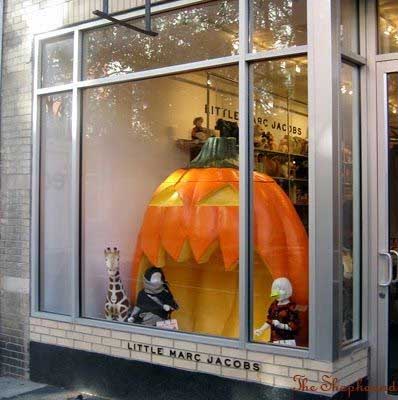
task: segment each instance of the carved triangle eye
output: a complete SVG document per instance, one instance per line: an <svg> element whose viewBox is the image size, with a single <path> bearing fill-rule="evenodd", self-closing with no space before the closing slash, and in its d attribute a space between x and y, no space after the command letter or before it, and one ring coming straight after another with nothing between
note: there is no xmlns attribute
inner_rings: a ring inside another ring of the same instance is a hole
<svg viewBox="0 0 398 400"><path fill-rule="evenodd" d="M183 206L183 202L179 194L175 189L176 188L172 185L171 185L159 193L158 193L151 199L150 206L166 207L179 206Z"/></svg>
<svg viewBox="0 0 398 400"><path fill-rule="evenodd" d="M210 193L204 198L198 202L198 206L239 206L239 194L237 190L233 187L231 185L227 185Z"/></svg>

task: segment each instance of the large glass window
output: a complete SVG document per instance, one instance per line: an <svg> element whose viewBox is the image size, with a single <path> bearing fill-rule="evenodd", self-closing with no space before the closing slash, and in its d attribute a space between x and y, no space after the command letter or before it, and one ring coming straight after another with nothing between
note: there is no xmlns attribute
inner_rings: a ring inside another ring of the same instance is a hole
<svg viewBox="0 0 398 400"><path fill-rule="evenodd" d="M118 25L112 25L108 27L89 31L84 34L83 74L85 79L91 79L191 62L229 56L237 54L239 46L238 33L238 0L219 0L157 15L152 18L152 29L160 34L156 37L152 37L141 34ZM144 27L144 19L141 18L130 22L136 25Z"/></svg>
<svg viewBox="0 0 398 400"><path fill-rule="evenodd" d="M251 0L251 50L254 52L270 50L303 45L307 44L307 15L306 0Z"/></svg>
<svg viewBox="0 0 398 400"><path fill-rule="evenodd" d="M359 4L358 0L341 0L340 3L341 20L340 31L340 37L341 43L343 50L347 50L355 53L359 53Z"/></svg>
<svg viewBox="0 0 398 400"><path fill-rule="evenodd" d="M201 71L109 86L86 89L83 94L82 171L82 222L83 312L85 317L127 320L119 315L112 306L112 294L118 299L125 295L133 310L130 322L147 326L167 327L168 323L182 331L238 338L238 288L239 282L238 183L239 179L238 156L238 67L228 67ZM112 250L104 252L107 247L121 251L117 254ZM120 292L122 282L125 291Z"/></svg>
<svg viewBox="0 0 398 400"><path fill-rule="evenodd" d="M72 234L71 223L72 219L71 198L71 111L72 97L70 92L45 96L41 97L41 149L40 182L41 191L40 202L40 310L65 314L70 314L71 279L70 281L72 252L71 246Z"/></svg>
<svg viewBox="0 0 398 400"><path fill-rule="evenodd" d="M308 107L307 84L307 57L300 57L255 63L252 67L254 126L253 130L254 154L253 196L254 200L253 231L253 283L252 304L253 340L291 346L308 346L308 340L308 215Z"/></svg>
<svg viewBox="0 0 398 400"><path fill-rule="evenodd" d="M341 94L340 98L341 110L341 164L340 168L341 184L341 252L343 275L343 341L346 342L358 339L360 335L361 258L361 199L360 159L361 155L360 146L360 135L359 72L358 67L343 63L341 70Z"/></svg>
<svg viewBox="0 0 398 400"><path fill-rule="evenodd" d="M251 47L245 59L250 65L249 78L242 82L247 70L239 71L237 54L239 47L238 0L212 0L181 8L165 3L169 10L153 15L153 29L160 34L155 38L145 36L119 25L107 23L92 30L92 23L76 28L73 34L41 42L37 77L47 89L35 93L40 120L40 185L40 310L92 319L236 339L246 336L249 327L252 349L263 343L294 347L308 347L309 266L308 261L309 208L309 127L307 55L292 48L307 44L306 0L250 0L249 32L243 33ZM351 270L358 271L358 241L348 239L357 235L358 209L355 201L358 141L355 116L358 104L348 102L358 90L357 75L348 73L344 66L342 85L346 90L347 100L342 100L345 125L342 139L347 157L344 224L348 233L342 260L351 260ZM352 317L357 311L359 299L354 271L346 299ZM241 198L254 217L239 225ZM72 72L73 59L81 60L82 82ZM248 157L238 158L239 151L246 147L248 135L253 144ZM253 187L239 187L239 182L252 175ZM68 83L74 91L60 94L58 85ZM262 51L282 49L283 55L269 57ZM240 250L251 246L252 255L242 260ZM74 301L79 306L70 311L71 295L78 292L80 297ZM238 275L240 271L250 271L249 285ZM357 328L347 329L346 340L356 336ZM240 87L249 93L249 100L238 96ZM250 109L250 122L242 119L241 110L245 113ZM245 332L240 330L243 317L247 318ZM143 17L130 22L144 26ZM248 246L239 242L247 232ZM81 207L72 210L72 206L79 198Z"/></svg>
<svg viewBox="0 0 398 400"><path fill-rule="evenodd" d="M388 138L389 166L388 173L389 177L388 181L389 199L389 248L398 252L398 185L396 184L398 180L398 73L391 73L387 75L387 94L388 120ZM388 348L388 382L390 394L394 395L398 394L397 388L398 366L398 359L396 355L398 350L398 283L397 278L398 269L396 257L393 257L394 261L393 270L393 280L389 287L387 295L389 299L388 314L388 343L386 347Z"/></svg>
<svg viewBox="0 0 398 400"><path fill-rule="evenodd" d="M46 87L70 83L72 81L73 67L73 36L65 36L65 37L48 40L42 44L41 81L42 87Z"/></svg>
<svg viewBox="0 0 398 400"><path fill-rule="evenodd" d="M378 10L379 52L381 54L398 52L398 3L394 0L378 0Z"/></svg>

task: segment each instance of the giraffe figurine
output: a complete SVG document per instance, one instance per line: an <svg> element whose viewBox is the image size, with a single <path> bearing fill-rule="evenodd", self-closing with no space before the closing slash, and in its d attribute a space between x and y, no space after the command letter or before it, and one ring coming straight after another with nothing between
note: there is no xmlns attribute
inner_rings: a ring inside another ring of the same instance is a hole
<svg viewBox="0 0 398 400"><path fill-rule="evenodd" d="M129 315L130 309L130 302L126 294L121 280L119 267L120 251L115 247L113 250L109 247L104 250L105 262L107 269L109 278L109 282L105 306L105 317L109 320L114 320L122 322L126 321Z"/></svg>

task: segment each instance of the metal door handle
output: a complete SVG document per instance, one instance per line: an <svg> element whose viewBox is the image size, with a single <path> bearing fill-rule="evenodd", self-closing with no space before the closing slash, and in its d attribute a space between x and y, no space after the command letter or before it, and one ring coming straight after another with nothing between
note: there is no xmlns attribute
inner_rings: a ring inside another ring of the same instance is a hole
<svg viewBox="0 0 398 400"><path fill-rule="evenodd" d="M379 286L386 287L390 286L391 282L392 284L393 276L393 262L391 254L388 252L380 252L379 255L382 256L387 257L388 261L388 280L385 282L379 282Z"/></svg>
<svg viewBox="0 0 398 400"><path fill-rule="evenodd" d="M396 258L398 262L398 252L395 250L390 250L391 255L392 253ZM394 283L398 282L398 273L396 273L396 278L391 281Z"/></svg>

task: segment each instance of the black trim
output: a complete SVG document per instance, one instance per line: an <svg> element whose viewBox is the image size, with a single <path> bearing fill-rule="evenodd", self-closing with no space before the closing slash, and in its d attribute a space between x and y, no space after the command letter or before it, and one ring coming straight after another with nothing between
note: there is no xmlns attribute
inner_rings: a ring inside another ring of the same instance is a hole
<svg viewBox="0 0 398 400"><path fill-rule="evenodd" d="M305 393L253 383L240 381L197 372L192 372L131 360L117 358L105 355L40 343L30 342L30 363L31 379L34 381L96 394L114 399L167 400L238 400L325 400L331 398L324 396ZM361 392L358 397L353 393L351 399L360 400L368 398ZM344 394L338 395L338 399L345 399Z"/></svg>

